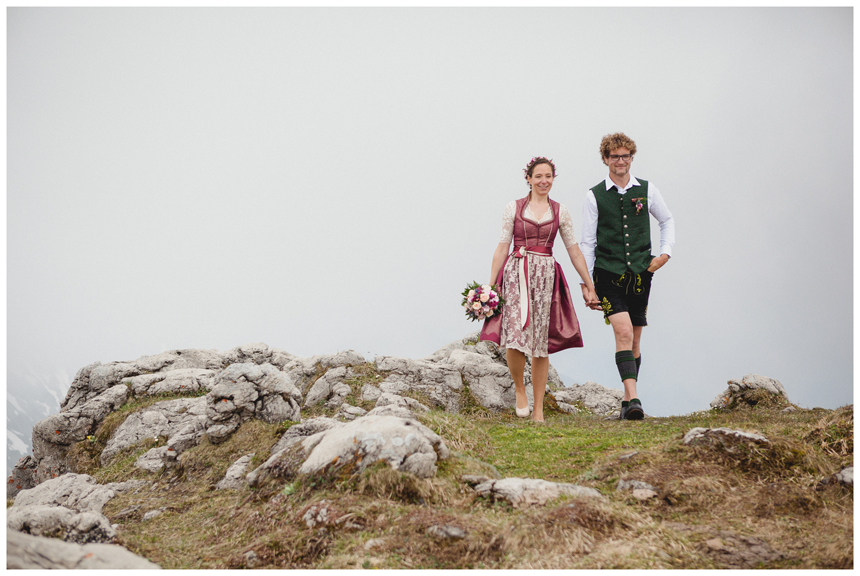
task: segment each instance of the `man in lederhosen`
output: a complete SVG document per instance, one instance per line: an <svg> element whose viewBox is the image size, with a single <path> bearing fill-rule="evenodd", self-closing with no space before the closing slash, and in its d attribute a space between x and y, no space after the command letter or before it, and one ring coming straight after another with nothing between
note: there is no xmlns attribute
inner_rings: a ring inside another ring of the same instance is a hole
<svg viewBox="0 0 860 576"><path fill-rule="evenodd" d="M639 420L645 416L636 388L641 361L640 344L642 329L646 324L647 307L653 274L670 259L675 237L673 218L659 191L652 183L630 176L630 166L637 149L634 141L621 132L604 136L600 146L601 159L610 168L608 177L588 191L583 210L583 225L580 246L589 268L607 323L613 327L616 345L615 359L624 388L624 394L621 406L621 419ZM655 257L651 254L650 213L660 224L660 255Z"/></svg>

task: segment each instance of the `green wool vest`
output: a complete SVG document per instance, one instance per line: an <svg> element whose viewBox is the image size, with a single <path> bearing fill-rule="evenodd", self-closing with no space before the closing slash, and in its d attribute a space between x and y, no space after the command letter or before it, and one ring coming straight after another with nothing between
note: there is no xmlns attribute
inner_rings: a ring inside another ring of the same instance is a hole
<svg viewBox="0 0 860 576"><path fill-rule="evenodd" d="M597 201L598 213L596 256L594 266L620 275L629 270L637 275L646 270L651 262L650 220L647 199L647 181L637 178L639 185L631 187L622 196L614 187L607 191L604 180L591 189Z"/></svg>

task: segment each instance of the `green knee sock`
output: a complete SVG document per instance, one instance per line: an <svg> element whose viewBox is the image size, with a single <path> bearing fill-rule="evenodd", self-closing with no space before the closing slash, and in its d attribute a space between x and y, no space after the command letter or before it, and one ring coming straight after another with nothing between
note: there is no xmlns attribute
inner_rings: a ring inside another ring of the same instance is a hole
<svg viewBox="0 0 860 576"><path fill-rule="evenodd" d="M637 368L635 360L631 349L623 351L616 352L616 363L622 381L629 379L637 379Z"/></svg>

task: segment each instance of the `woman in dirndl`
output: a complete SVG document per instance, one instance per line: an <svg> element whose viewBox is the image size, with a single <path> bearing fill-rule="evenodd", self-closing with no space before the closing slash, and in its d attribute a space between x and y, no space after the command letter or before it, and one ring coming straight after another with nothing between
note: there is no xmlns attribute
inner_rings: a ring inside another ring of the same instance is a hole
<svg viewBox="0 0 860 576"><path fill-rule="evenodd" d="M480 339L492 341L506 350L506 360L515 385L517 417L529 417L530 409L524 383L526 355L530 356L534 404L532 412L533 422L544 422L543 403L549 366L548 354L583 345L578 322L573 306L569 289L560 266L551 255L554 241L559 231L573 266L581 278L582 295L587 307L601 310L584 258L576 241L570 214L565 206L548 198L556 173L554 162L544 157L533 158L524 170L530 189L529 196L511 202L504 208L502 234L492 261L490 284L497 283L506 302L501 314L485 320ZM508 252L513 239L513 251Z"/></svg>

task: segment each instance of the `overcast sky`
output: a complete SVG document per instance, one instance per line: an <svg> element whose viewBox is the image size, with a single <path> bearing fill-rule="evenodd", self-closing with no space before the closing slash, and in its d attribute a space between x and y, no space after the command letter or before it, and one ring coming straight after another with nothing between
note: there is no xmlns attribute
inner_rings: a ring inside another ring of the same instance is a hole
<svg viewBox="0 0 860 576"><path fill-rule="evenodd" d="M638 392L649 415L675 415L706 408L729 380L753 372L780 380L795 404L833 408L853 402L853 149L852 8L548 8L203 9L9 8L7 14L7 367L10 394L41 380L67 386L78 369L95 361L129 360L179 347L226 349L259 340L302 357L353 349L372 359L375 354L420 358L480 327L464 319L459 296L467 281L487 282L505 204L528 193L521 169L536 154L554 158L559 173L550 197L569 207L579 236L584 192L608 174L597 153L602 135L623 130L639 147L631 172L658 185L675 218L677 239L672 260L654 277ZM555 250L575 295L586 347L550 356L567 385L592 381L620 389L611 329L579 299L578 278L563 250Z"/></svg>

